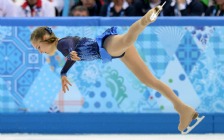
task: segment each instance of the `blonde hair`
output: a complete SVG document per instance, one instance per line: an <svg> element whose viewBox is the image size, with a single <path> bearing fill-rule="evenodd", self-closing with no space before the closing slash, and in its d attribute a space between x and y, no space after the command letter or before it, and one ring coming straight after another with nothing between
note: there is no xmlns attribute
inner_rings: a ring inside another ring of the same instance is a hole
<svg viewBox="0 0 224 140"><path fill-rule="evenodd" d="M43 27L39 27L35 29L32 33L30 37L30 41L33 42L31 41L36 41L40 40L42 42L46 42L50 44L55 42L57 39L57 38L53 32L52 32L51 28L46 26L41 26ZM43 36L47 34L51 36L47 39L45 40L43 40Z"/></svg>

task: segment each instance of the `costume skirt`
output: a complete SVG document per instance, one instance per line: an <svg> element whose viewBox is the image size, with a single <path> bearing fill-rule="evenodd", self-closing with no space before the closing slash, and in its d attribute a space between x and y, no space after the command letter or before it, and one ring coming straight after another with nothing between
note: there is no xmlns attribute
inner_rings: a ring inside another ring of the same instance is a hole
<svg viewBox="0 0 224 140"><path fill-rule="evenodd" d="M118 33L118 28L116 27L110 27L112 28L108 28L104 33L97 37L96 36L96 41L99 47L99 51L101 58L104 64L105 63L110 61L114 58L119 58L125 55L123 54L120 56L111 56L106 50L103 46L103 44L106 38L112 35L117 35ZM114 46L112 47L116 47L118 46Z"/></svg>

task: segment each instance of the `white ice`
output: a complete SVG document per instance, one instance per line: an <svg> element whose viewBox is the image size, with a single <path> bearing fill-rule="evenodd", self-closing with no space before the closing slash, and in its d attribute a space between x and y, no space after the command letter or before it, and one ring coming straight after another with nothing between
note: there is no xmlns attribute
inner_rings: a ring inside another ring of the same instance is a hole
<svg viewBox="0 0 224 140"><path fill-rule="evenodd" d="M180 135L175 134L155 135L121 135L117 134L107 135L89 135L91 134L85 135L42 135L32 134L34 135L26 134L0 134L0 140L224 140L224 134L194 134L184 135L178 134Z"/></svg>

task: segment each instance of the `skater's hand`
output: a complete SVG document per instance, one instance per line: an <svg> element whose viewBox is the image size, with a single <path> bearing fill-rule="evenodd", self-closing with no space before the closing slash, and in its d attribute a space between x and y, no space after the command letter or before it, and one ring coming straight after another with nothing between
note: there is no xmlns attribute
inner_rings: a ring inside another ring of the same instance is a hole
<svg viewBox="0 0 224 140"><path fill-rule="evenodd" d="M77 61L81 60L79 56L78 58L78 55L76 51L71 51L70 54L71 60L76 61Z"/></svg>
<svg viewBox="0 0 224 140"><path fill-rule="evenodd" d="M62 89L65 94L66 90L69 91L68 85L72 86L70 82L68 80L66 76L63 76L61 77Z"/></svg>

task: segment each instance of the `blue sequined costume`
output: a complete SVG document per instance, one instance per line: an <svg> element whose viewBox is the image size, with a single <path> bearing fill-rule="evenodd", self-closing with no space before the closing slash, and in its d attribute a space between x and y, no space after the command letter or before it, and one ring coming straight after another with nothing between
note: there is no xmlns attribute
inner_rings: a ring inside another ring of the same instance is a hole
<svg viewBox="0 0 224 140"><path fill-rule="evenodd" d="M67 57L67 60L63 68L62 67L61 75L66 75L67 72L72 66L75 62L76 61L72 61L70 57L70 52L72 51L76 51L82 62L83 61L89 61L97 59L102 59L103 63L109 62L110 61L114 58L119 58L123 56L124 54L115 57L110 55L103 47L103 43L107 37L108 37L111 35L117 35L117 27L112 27L108 29L104 32L104 33L96 38L96 40L84 37L82 38L76 36L74 37L67 37L63 38L58 41L57 49L66 57Z"/></svg>

